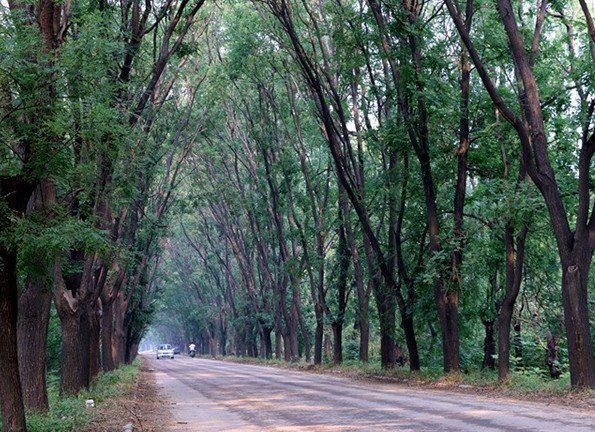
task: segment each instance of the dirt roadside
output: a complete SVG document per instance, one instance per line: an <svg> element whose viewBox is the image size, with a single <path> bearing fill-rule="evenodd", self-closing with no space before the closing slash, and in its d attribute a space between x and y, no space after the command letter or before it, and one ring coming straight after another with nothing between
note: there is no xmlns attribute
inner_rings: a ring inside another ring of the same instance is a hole
<svg viewBox="0 0 595 432"><path fill-rule="evenodd" d="M155 379L149 366L143 361L139 370L139 374L135 387L129 389L129 392L116 399L112 399L98 403L96 407L97 413L91 425L85 428L83 432L122 432L127 424L132 424L135 432L162 432L170 415L166 402L160 399Z"/></svg>

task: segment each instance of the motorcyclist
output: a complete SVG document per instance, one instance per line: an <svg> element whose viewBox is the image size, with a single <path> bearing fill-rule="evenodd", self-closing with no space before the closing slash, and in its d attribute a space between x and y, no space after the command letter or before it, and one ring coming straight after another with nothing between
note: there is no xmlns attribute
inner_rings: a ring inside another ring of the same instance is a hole
<svg viewBox="0 0 595 432"><path fill-rule="evenodd" d="M189 351L188 351L190 356L193 357L194 357L195 353L195 345L196 344L193 343L189 344Z"/></svg>

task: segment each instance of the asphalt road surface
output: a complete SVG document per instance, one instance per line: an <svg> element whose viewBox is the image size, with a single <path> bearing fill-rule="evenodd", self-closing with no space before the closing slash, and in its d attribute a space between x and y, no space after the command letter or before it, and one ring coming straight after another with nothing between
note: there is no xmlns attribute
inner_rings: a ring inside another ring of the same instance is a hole
<svg viewBox="0 0 595 432"><path fill-rule="evenodd" d="M179 356L174 359L157 359L147 355L150 367L155 375L161 396L173 415L167 432L203 432L226 431L232 432L281 431L335 432L339 431L468 432L595 432L595 413L567 409L535 403L487 398L471 395L429 390L418 390L389 383L363 382L338 377L286 370L256 365L248 365Z"/></svg>

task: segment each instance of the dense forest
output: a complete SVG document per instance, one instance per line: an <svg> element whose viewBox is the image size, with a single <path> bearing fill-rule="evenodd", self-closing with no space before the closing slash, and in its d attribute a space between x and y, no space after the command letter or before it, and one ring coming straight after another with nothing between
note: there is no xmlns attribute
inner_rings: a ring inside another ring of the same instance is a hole
<svg viewBox="0 0 595 432"><path fill-rule="evenodd" d="M592 169L595 146L595 24L586 0L458 2L454 0L164 0L7 1L0 4L0 131L3 140L0 179L0 392L2 431L26 431L25 411L47 411L47 373L59 373L61 394L74 394L91 385L102 369L107 372L135 359L141 340L148 335L170 343L197 343L202 354L247 356L335 364L345 361L380 362L383 367L442 368L445 373L492 368L503 382L516 372L532 370L555 379L569 375L572 388L595 388L593 253L595 249L595 203Z"/></svg>

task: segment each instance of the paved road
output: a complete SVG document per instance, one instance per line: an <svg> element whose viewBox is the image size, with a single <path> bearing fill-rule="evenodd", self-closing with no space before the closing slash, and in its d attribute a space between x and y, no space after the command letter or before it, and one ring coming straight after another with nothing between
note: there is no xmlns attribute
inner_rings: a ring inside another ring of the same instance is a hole
<svg viewBox="0 0 595 432"><path fill-rule="evenodd" d="M485 398L473 395L455 394L440 391L418 390L387 383L358 382L348 379L253 365L247 365L178 356L174 360L166 359L159 360L146 356L156 377L160 393L170 408L172 419L168 432L215 432L296 431L321 432L353 431L452 432L595 432L595 413L576 411L534 403Z"/></svg>

